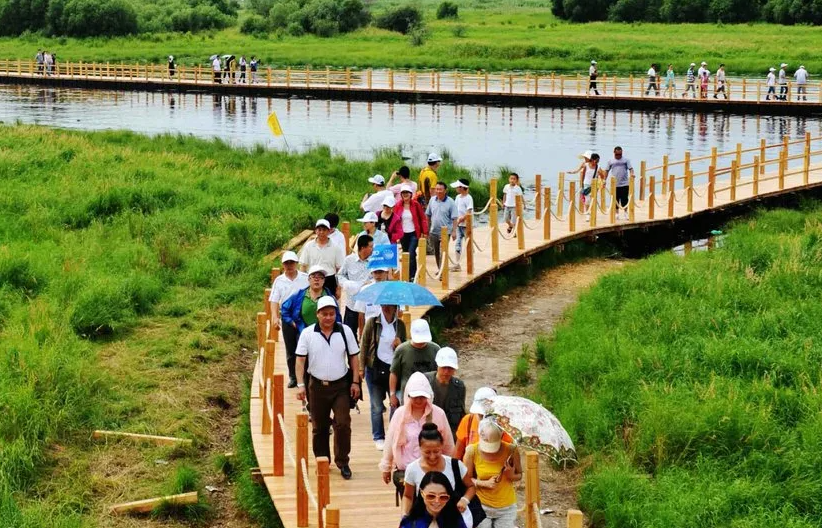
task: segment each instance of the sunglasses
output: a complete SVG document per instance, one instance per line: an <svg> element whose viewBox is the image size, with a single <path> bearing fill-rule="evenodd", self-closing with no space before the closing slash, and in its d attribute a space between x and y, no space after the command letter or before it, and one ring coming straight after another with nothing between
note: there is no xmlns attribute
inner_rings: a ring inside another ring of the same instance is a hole
<svg viewBox="0 0 822 528"><path fill-rule="evenodd" d="M424 499L431 502L437 501L438 502L446 502L450 500L450 495L446 494L426 493L422 495Z"/></svg>

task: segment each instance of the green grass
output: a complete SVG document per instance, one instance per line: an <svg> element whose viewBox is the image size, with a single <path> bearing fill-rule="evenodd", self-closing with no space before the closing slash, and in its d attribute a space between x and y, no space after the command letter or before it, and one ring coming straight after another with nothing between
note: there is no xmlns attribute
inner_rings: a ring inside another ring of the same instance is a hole
<svg viewBox="0 0 822 528"><path fill-rule="evenodd" d="M710 24L647 24L607 23L572 24L558 20L551 14L548 2L520 2L505 0L491 0L460 5L459 19L435 20L436 2L423 2L429 36L423 45L414 46L406 36L370 27L349 34L328 38L309 36L293 37L276 32L263 38L240 34L237 28L194 34L151 34L134 37L107 39L49 39L35 35L0 39L0 57L32 59L38 47L55 50L62 61L132 62L136 61L163 64L168 54L174 54L180 64L205 64L209 55L217 53L256 54L267 66L278 67L289 65L416 68L456 68L472 70L531 70L579 73L586 75L589 61L596 58L603 74L644 74L651 62L662 64L674 63L677 74L682 75L690 62L706 60L713 71L723 61L728 73L765 76L769 67L784 61L796 68L802 62L812 74L822 71L822 60L817 52L822 40L822 28L765 24L720 25ZM401 3L383 0L371 10L377 14L387 5Z"/></svg>
<svg viewBox="0 0 822 528"><path fill-rule="evenodd" d="M543 402L555 412L575 441L586 473L578 498L595 527L717 527L818 526L822 513L822 325L822 205L814 201L797 210L762 211L732 225L721 249L681 258L667 251L605 277L580 298L565 324L557 328L546 352L547 371L539 383Z"/></svg>
<svg viewBox="0 0 822 528"><path fill-rule="evenodd" d="M367 177L377 172L387 174L401 162L398 152L383 151L371 162L350 162L322 147L299 155L257 149L234 149L221 142L174 136L150 138L127 132L81 133L26 126L0 126L0 411L0 527L116 526L116 520L103 512L112 503L160 495L173 489L186 490L226 478L213 459L232 447L215 445L213 430L218 423L230 433L241 405L240 382L253 362L253 314L260 306L259 292L267 282L271 264L262 258L330 210L347 219L356 218L358 201L368 188ZM90 442L89 435L96 428L194 438L194 449L173 449L119 442ZM207 509L200 504L168 522L203 519ZM468 173L450 164L442 174L449 182Z"/></svg>

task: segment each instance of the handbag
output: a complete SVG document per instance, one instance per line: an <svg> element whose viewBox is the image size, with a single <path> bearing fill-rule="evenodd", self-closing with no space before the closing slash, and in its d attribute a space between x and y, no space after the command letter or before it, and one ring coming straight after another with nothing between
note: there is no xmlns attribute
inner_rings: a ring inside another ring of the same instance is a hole
<svg viewBox="0 0 822 528"><path fill-rule="evenodd" d="M471 511L473 522L473 528L476 528L487 516L478 497L475 495L470 501L467 508ZM459 460L455 458L452 458L451 463L455 481L455 495L460 497L464 496L466 489L465 485L460 476Z"/></svg>

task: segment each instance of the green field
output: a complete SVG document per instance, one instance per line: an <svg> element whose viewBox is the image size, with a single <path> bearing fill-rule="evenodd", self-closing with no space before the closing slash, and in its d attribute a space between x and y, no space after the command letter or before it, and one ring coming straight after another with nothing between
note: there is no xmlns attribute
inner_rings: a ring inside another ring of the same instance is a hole
<svg viewBox="0 0 822 528"><path fill-rule="evenodd" d="M536 345L537 360L546 366L538 389L543 400L557 415L576 442L585 474L578 500L594 526L654 528L695 527L817 527L822 517L822 344L822 205L811 201L798 210L763 211L733 224L718 250L681 257L667 251L602 278L575 306L549 342Z"/></svg>
<svg viewBox="0 0 822 528"><path fill-rule="evenodd" d="M424 2L429 37L421 47L412 45L407 36L371 27L331 38L310 36L294 37L275 32L263 38L241 34L237 28L191 34L151 34L132 37L105 39L44 38L33 34L17 38L0 38L0 57L32 59L39 47L56 51L61 61L134 62L164 63L168 54L174 55L180 64L205 65L210 54L234 53L261 56L264 66L278 67L292 65L372 67L555 71L586 74L589 61L598 59L601 73L643 75L651 62L675 64L675 70L682 75L690 62L707 61L712 71L723 61L729 74L741 74L764 77L769 67L784 61L793 69L804 63L812 77L822 71L822 60L817 52L822 40L822 28L806 26L782 26L770 24L719 25L711 24L649 24L605 23L571 24L557 20L550 12L550 7L502 0L462 5L458 20L435 20L436 3ZM380 2L371 9L376 14L389 2Z"/></svg>
<svg viewBox="0 0 822 528"><path fill-rule="evenodd" d="M106 513L107 505L215 484L232 493L220 475L229 465L218 456L233 449L230 435L243 416L241 394L254 360L254 314L261 306L260 296L272 264L261 259L329 210L353 220L368 177L376 172L387 174L400 163L399 153L380 152L372 162L350 162L321 148L299 155L255 149L234 149L221 142L173 136L150 138L127 132L81 133L26 126L0 126L0 431L0 527L32 527L131 526ZM89 441L91 430L98 428L193 438L193 449L173 449ZM235 465L240 505L264 516L271 511L248 480L249 456L240 456ZM205 505L176 515L186 518L217 515ZM443 177L449 181L467 174L465 170L444 165ZM248 455L248 438L241 428L237 452ZM184 522L171 519L169 527Z"/></svg>

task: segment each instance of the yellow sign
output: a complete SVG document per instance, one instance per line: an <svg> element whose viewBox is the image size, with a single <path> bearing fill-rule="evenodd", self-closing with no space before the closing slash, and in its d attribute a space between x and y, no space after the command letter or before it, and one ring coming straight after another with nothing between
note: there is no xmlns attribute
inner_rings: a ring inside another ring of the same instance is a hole
<svg viewBox="0 0 822 528"><path fill-rule="evenodd" d="M272 112L268 117L267 122L270 129L275 136L282 136L283 132L276 114L276 112Z"/></svg>

